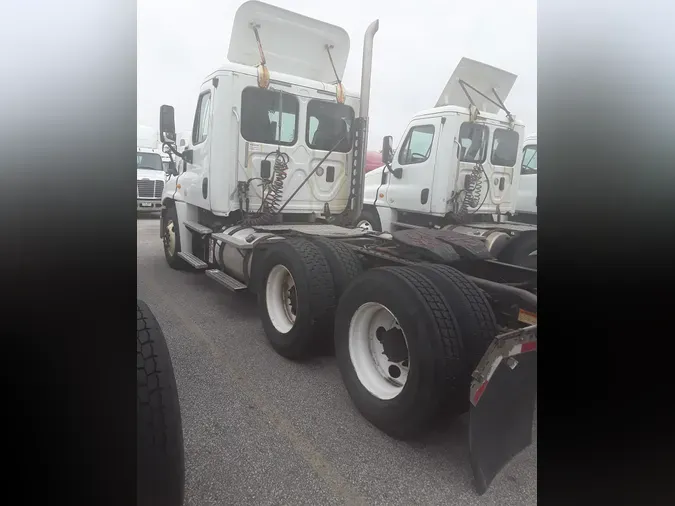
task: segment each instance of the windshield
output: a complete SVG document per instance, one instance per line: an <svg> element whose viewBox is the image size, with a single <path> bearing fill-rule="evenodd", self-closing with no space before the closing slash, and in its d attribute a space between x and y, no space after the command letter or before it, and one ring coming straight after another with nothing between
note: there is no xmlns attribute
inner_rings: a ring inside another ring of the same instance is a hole
<svg viewBox="0 0 675 506"><path fill-rule="evenodd" d="M145 153L137 152L137 169L145 169L161 171L163 170L162 160L160 154L150 153Z"/></svg>

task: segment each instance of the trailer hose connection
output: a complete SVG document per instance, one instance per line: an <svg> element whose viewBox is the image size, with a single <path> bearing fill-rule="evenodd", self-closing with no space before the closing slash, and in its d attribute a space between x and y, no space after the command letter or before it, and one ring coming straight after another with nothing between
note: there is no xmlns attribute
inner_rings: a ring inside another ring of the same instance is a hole
<svg viewBox="0 0 675 506"><path fill-rule="evenodd" d="M490 191L490 181L481 163L477 163L467 177L465 187L462 191L458 192L455 198L455 202L459 201L459 194L464 193L462 201L456 208L455 214L460 220L468 214L473 214L481 208L487 198ZM483 175L488 185L486 193L482 201L480 202L483 185ZM475 208L473 212L469 212L470 207Z"/></svg>
<svg viewBox="0 0 675 506"><path fill-rule="evenodd" d="M275 216L279 211L283 194L284 182L288 174L288 164L290 160L289 156L285 153L278 151L267 154L265 161L270 155L275 155L272 177L268 180L263 182L263 196L260 208L254 216L245 216L242 224L248 226L261 226L270 224L274 222ZM249 180L246 184L246 194L248 194L248 187L252 180Z"/></svg>

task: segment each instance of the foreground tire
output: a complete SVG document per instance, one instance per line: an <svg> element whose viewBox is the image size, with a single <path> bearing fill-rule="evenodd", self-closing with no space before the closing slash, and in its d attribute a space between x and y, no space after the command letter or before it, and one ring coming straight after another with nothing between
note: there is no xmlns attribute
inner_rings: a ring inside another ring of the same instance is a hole
<svg viewBox="0 0 675 506"><path fill-rule="evenodd" d="M300 359L311 355L315 348L314 336L320 322L334 310L335 302L333 280L328 263L318 246L305 239L289 239L274 243L268 249L261 266L262 286L258 294L258 304L260 315L267 338L277 353L289 359Z"/></svg>
<svg viewBox="0 0 675 506"><path fill-rule="evenodd" d="M184 467L184 452L182 426L179 402L172 364L164 336L156 320L147 305L141 301L137 301L137 506L155 505L170 506L179 506L183 503L185 474Z"/></svg>
<svg viewBox="0 0 675 506"><path fill-rule="evenodd" d="M457 317L462 341L469 368L473 371L498 332L495 316L491 306L485 294L469 279L456 269L445 265L437 264L421 264L413 268L428 277L446 299L448 305Z"/></svg>
<svg viewBox="0 0 675 506"><path fill-rule="evenodd" d="M366 419L391 436L402 439L414 437L424 431L439 413L450 404L460 402L460 394L466 394L458 386L466 384L469 373L466 367L456 318L435 286L421 273L406 267L388 267L369 270L351 283L341 298L336 313L335 340L336 357L343 380L353 402Z"/></svg>
<svg viewBox="0 0 675 506"><path fill-rule="evenodd" d="M177 255L181 250L181 241L177 213L175 207L170 207L165 210L163 218L161 222L164 228L162 236L163 240L165 258L170 267L177 270L185 270L189 266Z"/></svg>

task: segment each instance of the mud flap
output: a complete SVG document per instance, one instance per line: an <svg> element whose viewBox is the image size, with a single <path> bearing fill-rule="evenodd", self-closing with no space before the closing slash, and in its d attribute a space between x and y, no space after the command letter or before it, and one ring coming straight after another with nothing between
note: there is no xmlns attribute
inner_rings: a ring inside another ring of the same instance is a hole
<svg viewBox="0 0 675 506"><path fill-rule="evenodd" d="M469 442L471 463L477 492L482 495L486 491L497 474L519 453L532 443L532 429L537 390L536 324L535 325L497 337L484 356L473 375L474 379L471 389L471 405L469 415Z"/></svg>

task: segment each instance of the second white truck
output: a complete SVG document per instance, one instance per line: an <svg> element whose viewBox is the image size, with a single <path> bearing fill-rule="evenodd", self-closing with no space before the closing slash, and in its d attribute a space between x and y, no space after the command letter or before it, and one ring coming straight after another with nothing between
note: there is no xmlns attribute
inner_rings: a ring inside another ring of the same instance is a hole
<svg viewBox="0 0 675 506"><path fill-rule="evenodd" d="M394 152L390 137L384 137L382 162L386 165L366 174L363 210L357 225L371 230L392 232L399 229L428 228L453 230L483 240L491 254L502 261L532 268L537 265L531 254L536 251L537 237L536 225L513 221L518 209L523 180L521 169L524 126L503 104L517 77L511 73L464 57L457 66L434 108L417 113L408 124L398 147Z"/></svg>

